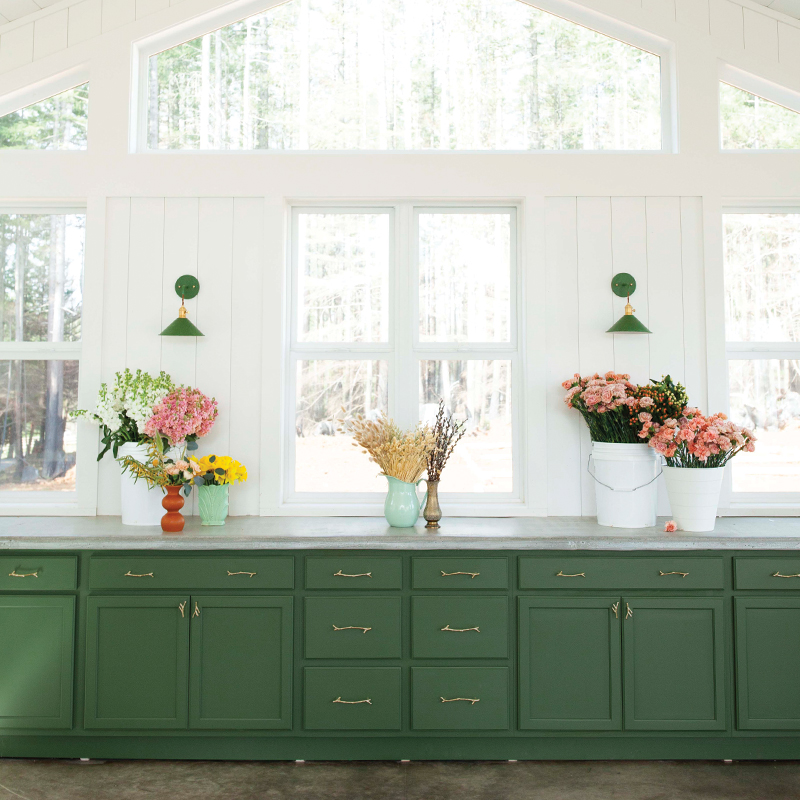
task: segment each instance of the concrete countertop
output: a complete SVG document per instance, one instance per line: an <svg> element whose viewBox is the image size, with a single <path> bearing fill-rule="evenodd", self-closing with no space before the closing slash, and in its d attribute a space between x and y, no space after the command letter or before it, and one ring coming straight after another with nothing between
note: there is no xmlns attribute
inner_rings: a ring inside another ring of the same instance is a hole
<svg viewBox="0 0 800 800"><path fill-rule="evenodd" d="M680 532L664 534L662 520L656 528L632 529L600 527L593 518L572 517L528 518L446 518L439 532L428 532L421 521L412 529L389 528L382 517L231 517L223 527L201 527L198 518L188 518L183 534L163 534L159 528L122 526L119 517L0 517L0 550L275 550L298 549L457 550L587 550L612 551L659 550L800 550L800 518L732 517L717 519L716 531L704 534Z"/></svg>

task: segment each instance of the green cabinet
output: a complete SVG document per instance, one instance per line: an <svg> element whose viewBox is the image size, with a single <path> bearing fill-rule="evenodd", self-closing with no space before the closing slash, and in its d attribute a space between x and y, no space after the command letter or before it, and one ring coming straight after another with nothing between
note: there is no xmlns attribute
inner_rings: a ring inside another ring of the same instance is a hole
<svg viewBox="0 0 800 800"><path fill-rule="evenodd" d="M0 641L3 645L0 660L0 728L69 729L72 724L73 657L75 600L72 596L27 596L0 596Z"/></svg>
<svg viewBox="0 0 800 800"><path fill-rule="evenodd" d="M748 730L800 730L800 597L736 598L735 605L735 638L738 728Z"/></svg>
<svg viewBox="0 0 800 800"><path fill-rule="evenodd" d="M626 730L721 730L726 727L725 704L723 626L723 600L718 598L699 597L670 599L654 598L624 598L624 725Z"/></svg>
<svg viewBox="0 0 800 800"><path fill-rule="evenodd" d="M85 728L140 729L178 729L187 727L188 717L189 637L190 612L189 597L185 595L170 596L112 597L89 597L88 605L85 710Z"/></svg>
<svg viewBox="0 0 800 800"><path fill-rule="evenodd" d="M193 728L216 729L284 729L291 728L292 597L256 597L192 596L189 710L189 725Z"/></svg>
<svg viewBox="0 0 800 800"><path fill-rule="evenodd" d="M621 726L621 621L619 617L619 598L587 597L520 597L519 602L519 727L524 729L575 730L619 730Z"/></svg>

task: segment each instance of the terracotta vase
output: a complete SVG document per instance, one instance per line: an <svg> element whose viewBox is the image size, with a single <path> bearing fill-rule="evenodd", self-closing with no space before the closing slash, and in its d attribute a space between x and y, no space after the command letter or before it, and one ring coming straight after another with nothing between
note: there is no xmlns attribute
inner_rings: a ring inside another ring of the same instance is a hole
<svg viewBox="0 0 800 800"><path fill-rule="evenodd" d="M167 494L162 500L162 506L168 512L161 518L161 523L162 531L166 533L178 533L183 531L185 523L185 519L180 512L184 505L184 498L181 493L183 488L181 485L170 485L165 487Z"/></svg>

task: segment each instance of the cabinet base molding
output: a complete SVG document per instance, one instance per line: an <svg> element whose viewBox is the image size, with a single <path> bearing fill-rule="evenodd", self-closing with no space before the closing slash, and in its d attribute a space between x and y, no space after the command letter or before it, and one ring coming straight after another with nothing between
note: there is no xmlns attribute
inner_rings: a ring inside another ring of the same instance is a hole
<svg viewBox="0 0 800 800"><path fill-rule="evenodd" d="M531 735L511 737L410 737L340 736L325 737L151 736L55 736L20 735L0 737L0 758L62 758L178 760L250 760L273 761L358 760L474 760L487 761L567 760L800 760L800 740L795 736L777 737L682 736L678 737L607 736L587 737L539 736Z"/></svg>

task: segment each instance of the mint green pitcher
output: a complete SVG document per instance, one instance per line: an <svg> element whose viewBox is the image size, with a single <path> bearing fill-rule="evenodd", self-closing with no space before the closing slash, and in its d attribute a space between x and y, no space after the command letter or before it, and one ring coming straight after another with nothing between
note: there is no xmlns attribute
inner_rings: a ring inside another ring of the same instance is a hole
<svg viewBox="0 0 800 800"><path fill-rule="evenodd" d="M384 507L385 517L390 526L401 528L411 527L415 525L420 513L420 505L416 491L418 484L426 479L421 479L415 483L405 482L390 476L386 476L389 485Z"/></svg>

